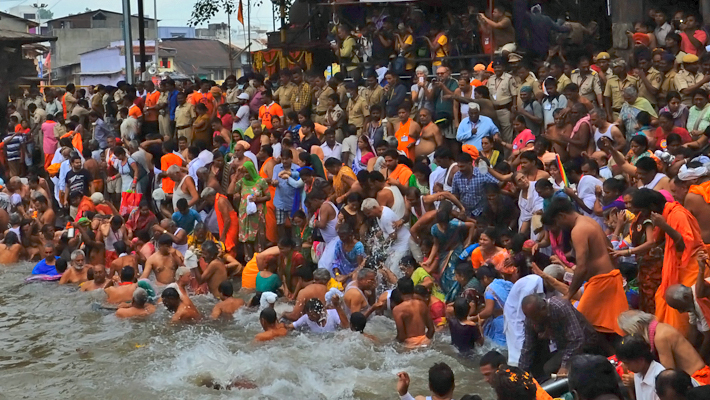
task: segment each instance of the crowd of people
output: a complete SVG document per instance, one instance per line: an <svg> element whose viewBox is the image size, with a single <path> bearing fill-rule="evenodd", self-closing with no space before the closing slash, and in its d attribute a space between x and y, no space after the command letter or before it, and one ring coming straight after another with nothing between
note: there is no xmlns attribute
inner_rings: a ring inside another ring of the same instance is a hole
<svg viewBox="0 0 710 400"><path fill-rule="evenodd" d="M365 331L369 316L380 313L395 320L395 340L410 349L429 345L439 331L448 331L454 348L466 355L486 341L507 350L507 357L493 352L481 358L481 371L501 399L550 397L538 384L564 376L579 399L626 397L625 389L639 400L692 398L693 386L710 384L710 274L706 269L710 242L710 104L710 56L705 51L706 37L693 14L680 14L679 26L662 11L654 10L655 29L641 23L630 37L635 47L630 59L612 58L608 52L581 55L575 64L557 54L543 59L496 39L512 23L501 5L478 20L492 28L500 51L490 64L460 69L456 79L444 55L432 65L410 65L414 75L411 87L404 86L397 71L366 71L363 78L346 70L327 80L321 71L283 70L276 76L229 76L222 86L208 80L119 83L115 86L32 88L15 93L7 110L9 124L2 140L0 211L0 264L37 261L29 281L51 280L106 294L105 306L124 318L148 317L160 302L172 313L173 322L196 322L209 312L214 319L228 318L239 308L259 308L263 342L287 335L292 329L321 333L350 328L373 340ZM449 367L439 363L430 370L429 385L436 399L451 399L455 380ZM197 309L190 296L203 294L218 299L212 311ZM351 31L341 24L336 49L347 48ZM398 386L399 395L408 399L408 374L401 373ZM277 315L275 302L293 303L293 309ZM395 29L384 21L385 33Z"/></svg>

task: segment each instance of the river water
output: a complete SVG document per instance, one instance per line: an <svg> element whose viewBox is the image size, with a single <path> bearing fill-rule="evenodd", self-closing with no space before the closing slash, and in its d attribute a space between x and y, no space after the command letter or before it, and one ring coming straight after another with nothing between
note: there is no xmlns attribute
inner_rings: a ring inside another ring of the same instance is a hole
<svg viewBox="0 0 710 400"><path fill-rule="evenodd" d="M145 321L120 321L108 311L96 310L97 296L90 293L79 293L75 287L60 287L55 283L23 283L33 267L28 262L10 267L0 267L0 399L180 399L375 399L396 398L396 372L408 371L412 380L410 391L413 395L427 394L427 370L434 362L446 362L455 371L456 383L454 399L473 392L492 400L493 393L477 371L477 356L466 358L459 356L449 343L448 335L436 333L434 346L425 350L405 351L394 343L395 323L384 317L373 317L365 330L380 339L380 345L348 330L325 336L292 333L288 337L264 344L254 344L252 338L261 331L256 313L243 310L237 311L234 321L222 322L205 321L196 325L169 325L169 313L160 305L155 314ZM224 385L237 376L249 379L259 386L255 389L219 391L197 385L207 376ZM194 300L203 315L208 315L216 300L209 296L196 296ZM276 304L278 313L291 307L286 304ZM478 355L490 349L486 346L478 351Z"/></svg>

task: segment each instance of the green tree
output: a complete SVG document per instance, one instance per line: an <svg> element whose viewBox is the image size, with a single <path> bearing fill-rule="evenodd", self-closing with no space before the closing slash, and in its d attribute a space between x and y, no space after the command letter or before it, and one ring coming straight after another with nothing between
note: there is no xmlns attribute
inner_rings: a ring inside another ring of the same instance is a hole
<svg viewBox="0 0 710 400"><path fill-rule="evenodd" d="M42 20L49 20L53 18L53 12L47 9L43 8L39 8L37 11L37 16Z"/></svg>

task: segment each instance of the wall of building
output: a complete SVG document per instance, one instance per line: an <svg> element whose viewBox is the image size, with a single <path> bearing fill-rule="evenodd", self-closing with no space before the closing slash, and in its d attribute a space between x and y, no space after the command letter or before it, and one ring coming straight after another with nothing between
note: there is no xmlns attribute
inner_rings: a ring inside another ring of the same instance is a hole
<svg viewBox="0 0 710 400"><path fill-rule="evenodd" d="M178 27L158 26L158 36L160 39L164 39L180 37L187 38L195 38L195 27Z"/></svg>
<svg viewBox="0 0 710 400"><path fill-rule="evenodd" d="M122 56L119 48L105 48L80 55L80 60L81 70L82 74L94 72L115 72L124 68L125 64L124 57Z"/></svg>
<svg viewBox="0 0 710 400"><path fill-rule="evenodd" d="M3 16L0 20L0 29L5 29L18 32L23 32L28 33L28 27L27 23L17 19L10 17L5 17Z"/></svg>
<svg viewBox="0 0 710 400"><path fill-rule="evenodd" d="M123 30L120 28L106 28L68 29L53 29L51 34L59 39L51 44L53 67L60 67L69 64L78 63L80 60L79 54L109 46L111 42L123 39ZM145 34L146 38L150 38L155 37L155 29L146 29ZM138 28L134 25L132 28L132 34L134 39L138 39Z"/></svg>
<svg viewBox="0 0 710 400"><path fill-rule="evenodd" d="M125 75L122 73L118 74L104 75L82 75L80 78L80 85L96 85L101 84L105 86L115 86L118 81L125 80Z"/></svg>

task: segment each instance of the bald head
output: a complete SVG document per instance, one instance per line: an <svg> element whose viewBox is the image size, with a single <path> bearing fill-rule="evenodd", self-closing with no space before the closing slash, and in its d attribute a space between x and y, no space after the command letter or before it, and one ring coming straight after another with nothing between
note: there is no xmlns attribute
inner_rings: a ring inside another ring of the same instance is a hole
<svg viewBox="0 0 710 400"><path fill-rule="evenodd" d="M668 305L682 313L690 311L694 309L694 297L691 288L688 287L681 284L675 284L667 288L665 294L665 299Z"/></svg>
<svg viewBox="0 0 710 400"><path fill-rule="evenodd" d="M521 303L521 307L526 317L530 319L535 322L538 322L547 316L547 303L543 297L537 294L532 294L525 297Z"/></svg>

